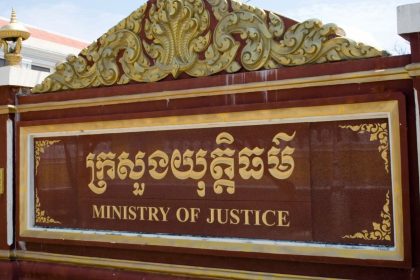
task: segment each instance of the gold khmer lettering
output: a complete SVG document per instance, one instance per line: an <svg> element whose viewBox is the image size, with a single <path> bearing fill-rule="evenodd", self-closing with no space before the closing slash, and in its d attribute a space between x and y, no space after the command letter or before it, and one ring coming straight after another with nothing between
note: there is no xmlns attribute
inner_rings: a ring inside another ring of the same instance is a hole
<svg viewBox="0 0 420 280"><path fill-rule="evenodd" d="M199 197L206 197L206 186L204 178L208 173L214 181L213 192L219 195L225 192L231 195L235 193L235 177L237 172L242 180L261 180L266 170L274 179L285 180L291 177L295 168L295 162L293 156L295 149L289 145L296 135L296 131L290 135L284 132L277 133L272 140L273 146L267 150L261 147L245 147L239 152L235 150L233 145L235 141L234 136L226 132L219 133L216 139L217 148L210 152L202 149L195 151L188 149L183 152L178 149L173 150L172 155L158 149L148 156L144 151L138 151L134 158L128 153L124 151L118 155L112 152L95 154L90 152L86 158L86 168L90 169L91 179L88 185L89 189L97 195L103 194L107 189L109 181L118 180L124 181L129 179L134 181L133 186L133 195L142 196L146 189L146 183L141 181L147 173L153 180L164 180L171 173L177 180L197 180L197 193Z"/></svg>

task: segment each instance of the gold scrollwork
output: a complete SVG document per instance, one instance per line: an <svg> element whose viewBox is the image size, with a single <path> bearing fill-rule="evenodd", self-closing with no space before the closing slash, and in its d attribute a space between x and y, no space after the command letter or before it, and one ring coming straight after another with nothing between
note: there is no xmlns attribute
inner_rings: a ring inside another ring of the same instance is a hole
<svg viewBox="0 0 420 280"><path fill-rule="evenodd" d="M41 160L41 156L45 151L45 149L55 144L60 142L62 140L43 140L39 141L35 141L35 147L34 151L35 155L35 172L36 176L38 172L38 168Z"/></svg>
<svg viewBox="0 0 420 280"><path fill-rule="evenodd" d="M378 223L374 222L372 223L373 231L363 230L352 235L345 235L342 239L361 239L370 241L372 240L387 241L391 241L391 231L392 219L390 211L390 195L389 190L386 195L386 202L381 213L382 222Z"/></svg>
<svg viewBox="0 0 420 280"><path fill-rule="evenodd" d="M44 210L41 210L41 205L39 197L37 192L35 190L36 201L35 208L36 212L35 210L36 217L35 218L36 223L49 224L61 224L61 222L55 220L47 215L46 214Z"/></svg>
<svg viewBox="0 0 420 280"><path fill-rule="evenodd" d="M344 37L344 31L332 23L324 25L318 20L308 20L294 25L287 29L281 17L275 14L232 0L208 0L209 10L203 0L157 0L146 3L84 50L77 56L69 56L66 62L58 65L56 71L33 89L33 93L37 93L105 86L135 82L153 82L161 80L170 75L176 78L183 73L196 77L207 76L225 71L231 73L236 72L243 68L248 71L277 68L283 66L292 66L382 56L381 52L372 47L357 43Z"/></svg>
<svg viewBox="0 0 420 280"><path fill-rule="evenodd" d="M389 172L389 161L388 157L389 151L388 128L387 123L380 123L382 124L376 123L378 124L369 124L353 125L355 126L349 125L345 125L339 126L340 128L349 129L355 132L362 133L360 134L366 133L370 133L370 141L379 141L380 145L379 144L378 150L385 164L385 169L388 174Z"/></svg>

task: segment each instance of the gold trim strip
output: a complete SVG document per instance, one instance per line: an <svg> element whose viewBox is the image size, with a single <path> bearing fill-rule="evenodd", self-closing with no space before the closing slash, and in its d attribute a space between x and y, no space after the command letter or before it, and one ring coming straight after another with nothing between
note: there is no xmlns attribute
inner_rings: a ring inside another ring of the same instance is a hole
<svg viewBox="0 0 420 280"><path fill-rule="evenodd" d="M4 168L0 168L0 195L4 194L5 190L4 185L5 187L4 176Z"/></svg>
<svg viewBox="0 0 420 280"><path fill-rule="evenodd" d="M20 236L24 237L61 240L76 240L90 242L108 242L126 244L147 244L153 246L164 246L211 250L237 251L241 252L329 257L336 257L340 258L400 261L404 261L404 250L401 165L398 101L390 101L329 105L309 107L288 108L242 112L184 116L180 116L99 122L20 127L20 173L20 193L19 202ZM126 129L156 127L205 125L219 123L226 125L243 122L282 119L290 122L327 120L360 118L364 113L370 117L381 117L388 116L390 125L391 166L393 207L394 211L394 233L395 247L388 250L379 250L374 247L332 246L319 246L315 244L259 241L245 242L241 240L227 240L204 238L171 237L147 235L121 235L64 229L57 229L53 231L33 227L32 213L33 209L29 203L33 194L33 187L30 179L31 173L29 144L33 136L39 137L57 133L76 134L82 131L93 131L104 130L104 133L117 132Z"/></svg>
<svg viewBox="0 0 420 280"><path fill-rule="evenodd" d="M312 277L304 276L277 274L247 271L224 269L205 267L199 267L179 265L156 263L142 262L123 260L99 258L78 256L65 255L37 252L17 251L16 256L18 260L41 262L51 262L95 267L121 269L150 273L165 274L175 276L182 276L202 278L219 279L250 280L259 280L263 279L268 280L325 280L329 279L333 280L333 278Z"/></svg>
<svg viewBox="0 0 420 280"><path fill-rule="evenodd" d="M5 191L4 172L4 168L0 168L0 195L3 195Z"/></svg>
<svg viewBox="0 0 420 280"><path fill-rule="evenodd" d="M8 114L17 112L17 107L13 105L6 105L4 106L0 106L0 114Z"/></svg>
<svg viewBox="0 0 420 280"><path fill-rule="evenodd" d="M12 255L13 255L13 252L11 251L4 250L0 250L0 260L10 260Z"/></svg>
<svg viewBox="0 0 420 280"><path fill-rule="evenodd" d="M408 72L408 73L411 77L415 77L420 76L420 63L412 63L414 64L410 64L405 67L405 68Z"/></svg>
<svg viewBox="0 0 420 280"><path fill-rule="evenodd" d="M338 85L356 83L363 83L407 79L411 79L407 69L402 67L392 69L374 70L341 74L291 79L252 83L231 85L185 90L165 91L131 95L117 96L55 102L49 102L34 104L19 105L17 109L19 113L27 112L65 109L120 104L161 100L179 99L184 98L235 94L255 92L261 90L267 91L276 90L322 86Z"/></svg>

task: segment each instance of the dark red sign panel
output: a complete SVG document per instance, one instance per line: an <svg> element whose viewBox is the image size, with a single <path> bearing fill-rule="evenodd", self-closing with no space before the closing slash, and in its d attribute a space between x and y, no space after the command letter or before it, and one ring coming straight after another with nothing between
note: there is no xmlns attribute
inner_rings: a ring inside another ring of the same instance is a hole
<svg viewBox="0 0 420 280"><path fill-rule="evenodd" d="M294 241L316 243L393 246L392 205L388 119L371 119L322 122L248 124L237 126L176 128L97 134L42 137L34 137L35 226L40 227L200 237L243 238L255 240Z"/></svg>

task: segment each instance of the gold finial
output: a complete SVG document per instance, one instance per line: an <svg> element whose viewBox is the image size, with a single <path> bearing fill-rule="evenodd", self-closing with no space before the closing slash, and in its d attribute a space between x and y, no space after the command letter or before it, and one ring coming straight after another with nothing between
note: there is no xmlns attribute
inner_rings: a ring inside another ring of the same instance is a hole
<svg viewBox="0 0 420 280"><path fill-rule="evenodd" d="M22 41L27 39L30 37L30 33L23 24L17 21L16 11L12 8L10 23L0 28L0 46L3 47L4 53L5 58L8 65L20 65L22 58L20 53L22 46Z"/></svg>
<svg viewBox="0 0 420 280"><path fill-rule="evenodd" d="M17 23L17 18L15 10L12 8L10 23Z"/></svg>

